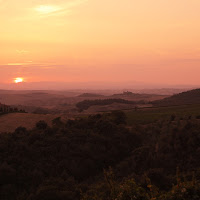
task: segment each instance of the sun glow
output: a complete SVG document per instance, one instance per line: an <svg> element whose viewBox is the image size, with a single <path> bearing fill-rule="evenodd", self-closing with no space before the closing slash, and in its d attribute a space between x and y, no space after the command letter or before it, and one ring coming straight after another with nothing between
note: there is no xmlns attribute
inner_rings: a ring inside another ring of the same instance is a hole
<svg viewBox="0 0 200 200"><path fill-rule="evenodd" d="M59 7L54 6L50 5L40 5L40 6L36 8L36 11L42 14L48 14L53 13L59 10L60 10Z"/></svg>
<svg viewBox="0 0 200 200"><path fill-rule="evenodd" d="M24 79L20 77L18 77L14 79L15 84L16 83L20 83L24 82Z"/></svg>

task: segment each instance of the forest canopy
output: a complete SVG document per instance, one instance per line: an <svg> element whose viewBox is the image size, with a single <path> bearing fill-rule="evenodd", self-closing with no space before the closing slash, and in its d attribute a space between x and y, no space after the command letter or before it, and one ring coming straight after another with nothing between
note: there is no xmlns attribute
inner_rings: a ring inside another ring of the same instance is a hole
<svg viewBox="0 0 200 200"><path fill-rule="evenodd" d="M157 199L160 200L191 200L200 199L200 187L199 183L200 179L200 124L199 118L195 116L187 116L181 117L173 116L147 124L141 124L137 123L131 127L127 126L126 113L119 111L114 111L110 113L99 114L73 120L69 120L65 123L59 118L54 119L50 128L44 121L38 122L33 130L28 130L22 127L18 127L13 133L1 133L0 138L0 199L11 200L75 200L132 200L130 199L143 200Z"/></svg>

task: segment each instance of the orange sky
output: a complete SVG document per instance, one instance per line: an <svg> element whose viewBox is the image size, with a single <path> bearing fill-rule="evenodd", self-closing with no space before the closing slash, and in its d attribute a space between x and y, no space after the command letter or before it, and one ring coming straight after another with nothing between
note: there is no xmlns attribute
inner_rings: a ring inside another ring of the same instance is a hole
<svg viewBox="0 0 200 200"><path fill-rule="evenodd" d="M88 81L138 81L150 83L165 84L165 83L176 84L200 84L200 0L194 0L116 0L0 0L0 82L7 83L12 82L15 77L24 77L26 82L49 81L83 82Z"/></svg>

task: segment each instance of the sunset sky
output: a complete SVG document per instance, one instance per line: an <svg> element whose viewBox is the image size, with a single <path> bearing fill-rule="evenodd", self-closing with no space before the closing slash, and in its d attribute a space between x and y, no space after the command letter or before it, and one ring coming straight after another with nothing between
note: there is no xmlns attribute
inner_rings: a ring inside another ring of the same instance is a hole
<svg viewBox="0 0 200 200"><path fill-rule="evenodd" d="M62 82L89 82L95 81L116 82L135 81L158 84L181 84L200 85L200 0L90 0L0 0L0 82L5 83L12 83L16 77L22 77L27 82L57 81Z"/></svg>

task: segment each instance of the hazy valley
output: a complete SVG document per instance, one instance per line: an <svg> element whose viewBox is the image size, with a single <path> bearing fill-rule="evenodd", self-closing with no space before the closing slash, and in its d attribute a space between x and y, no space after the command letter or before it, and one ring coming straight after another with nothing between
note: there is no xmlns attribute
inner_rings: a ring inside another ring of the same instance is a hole
<svg viewBox="0 0 200 200"><path fill-rule="evenodd" d="M175 0L171 1L129 0L18 0L0 0L0 200L200 200L200 39L200 0Z"/></svg>
<svg viewBox="0 0 200 200"><path fill-rule="evenodd" d="M3 199L38 200L46 199L59 200L96 200L112 199L127 200L132 198L146 200L178 200L195 200L200 198L199 190L200 186L200 162L199 158L200 126L200 105L199 101L200 89L193 90L173 95L165 95L141 93L133 93L129 91L103 91L16 91L1 91L0 97L3 103L7 101L11 104L0 104L0 154L1 158L0 171L1 184L0 189L0 195ZM16 191L9 194L9 190Z"/></svg>

